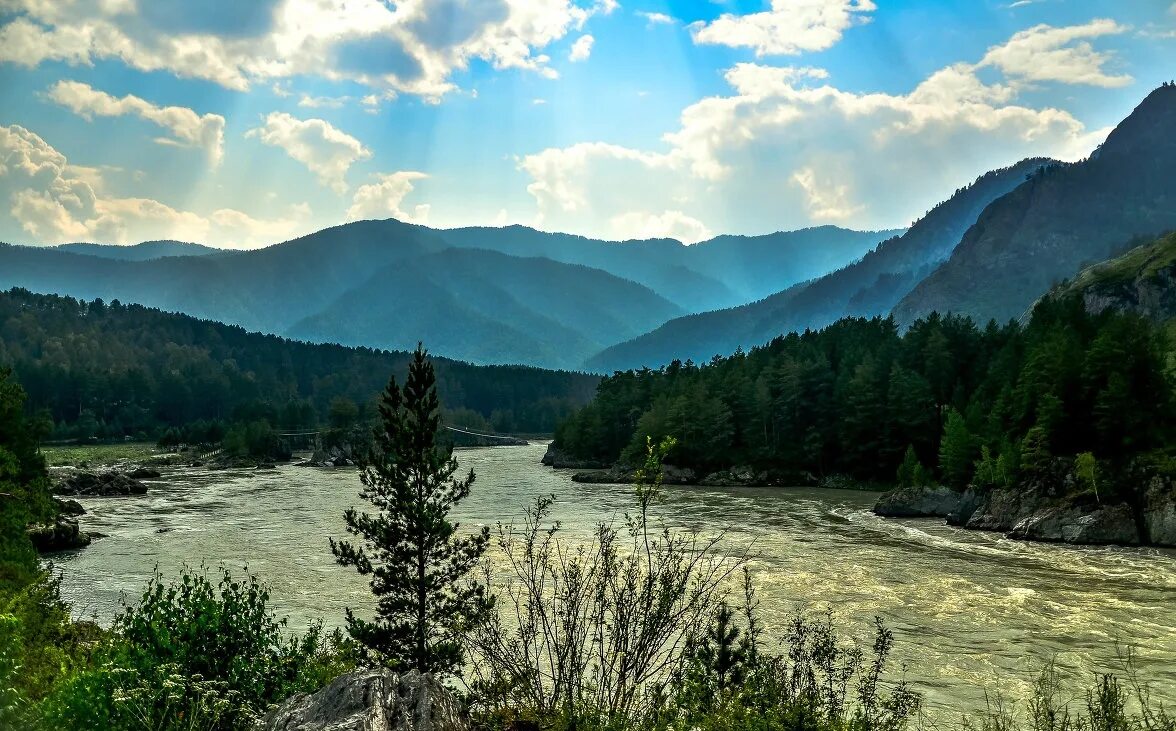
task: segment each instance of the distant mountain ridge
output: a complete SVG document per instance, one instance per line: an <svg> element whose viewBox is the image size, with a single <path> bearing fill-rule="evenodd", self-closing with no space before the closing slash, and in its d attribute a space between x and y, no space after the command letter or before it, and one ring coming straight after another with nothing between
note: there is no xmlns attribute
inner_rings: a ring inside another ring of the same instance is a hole
<svg viewBox="0 0 1176 731"><path fill-rule="evenodd" d="M983 321L994 319L1002 321L1020 316L1033 301L1052 286L1076 274L1084 266L1118 254L1126 242L1176 229L1176 86L1164 85L1150 93L1086 161L1044 168L1025 183L988 206L965 235L949 259L901 300L892 312L902 325L934 311L959 313Z"/></svg>
<svg viewBox="0 0 1176 731"><path fill-rule="evenodd" d="M522 228L437 230L392 220L350 222L255 251L222 251L179 242L151 242L129 247L77 244L55 247L0 246L0 288L23 287L32 291L137 303L280 335L374 347L410 348L422 340L440 354L481 364L510 363L578 369L588 356L611 344L640 335L706 301L743 301L722 279L728 271L734 288L771 287L853 251L871 246L877 235L832 227L711 242L701 249L670 240L613 243Z"/></svg>
<svg viewBox="0 0 1176 731"><path fill-rule="evenodd" d="M168 240L142 242L134 245L117 245L86 243L63 244L52 247L58 250L78 254L129 261L143 261L175 256L204 256L231 253L225 250L194 243Z"/></svg>
<svg viewBox="0 0 1176 731"><path fill-rule="evenodd" d="M819 276L862 256L880 241L902 231L855 231L830 225L754 236L723 235L690 246L669 238L613 242L560 233L548 233L517 225L500 228L477 227L439 230L432 232L451 246L488 249L518 256L539 256L567 263L587 265L641 283L689 312L699 312L741 304L772 294L796 283Z"/></svg>
<svg viewBox="0 0 1176 731"><path fill-rule="evenodd" d="M422 333L430 333L430 347L453 358L477 364L499 363L514 357L530 364L575 370L581 368L585 358L620 336L634 336L682 313L681 309L645 287L592 268L535 257L523 258L477 249L450 249L393 264L374 274L366 283L350 290L319 313L296 323L284 333L297 339L404 350L413 347Z"/></svg>
<svg viewBox="0 0 1176 731"><path fill-rule="evenodd" d="M961 237L988 204L1022 184L1028 174L1055 161L1043 158L1032 158L983 175L929 211L902 235L887 239L855 262L823 276L794 286L766 298L739 307L685 316L667 323L640 338L614 345L589 359L588 367L606 372L646 366L657 367L674 359L704 361L712 356L759 345L788 332L822 328L843 317L884 315L915 285L948 258Z"/></svg>

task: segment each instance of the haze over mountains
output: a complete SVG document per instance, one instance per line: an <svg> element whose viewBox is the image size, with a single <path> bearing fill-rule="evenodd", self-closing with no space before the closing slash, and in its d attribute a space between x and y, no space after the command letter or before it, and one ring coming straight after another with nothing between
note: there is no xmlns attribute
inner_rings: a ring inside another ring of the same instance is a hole
<svg viewBox="0 0 1176 731"><path fill-rule="evenodd" d="M863 232L828 226L757 236L722 236L690 247L669 239L611 242L520 227L437 230L393 220L353 222L259 250L230 252L173 241L147 242L130 248L75 243L51 248L0 245L0 287L138 303L310 341L405 350L424 340L437 354L481 364L511 363L602 372L712 356L758 345L790 331L824 327L842 317L894 316L901 326L935 311L1002 320L1018 317L1050 287L1093 264L1176 227L1176 86L1165 85L1152 92L1088 159L1071 165L1036 157L984 174L937 205L907 231Z"/></svg>
<svg viewBox="0 0 1176 731"><path fill-rule="evenodd" d="M777 290L870 249L890 232L858 232L829 226L757 237L726 237L691 247L672 240L608 242L518 227L439 230L388 220L349 223L256 251L228 252L180 242L150 242L131 247L74 244L56 247L0 246L0 287L25 287L32 291L137 303L305 340L396 349L410 348L424 340L439 354L480 364L509 363L576 369L606 346L635 337L681 315L754 297L754 293Z"/></svg>
<svg viewBox="0 0 1176 731"><path fill-rule="evenodd" d="M1112 257L1137 242L1176 228L1176 86L1166 84L1153 91L1108 137L1102 146L1083 162L1046 168L1018 188L990 205L966 234L947 262L914 288L894 309L895 318L904 325L933 311L951 311L981 320L1017 318L1044 290L1077 273L1084 266Z"/></svg>
<svg viewBox="0 0 1176 731"><path fill-rule="evenodd" d="M762 344L785 332L823 327L843 317L885 315L911 288L948 258L960 238L987 205L1024 182L1027 174L1052 161L1034 158L986 174L928 212L905 233L882 242L862 258L838 270L747 305L724 310L691 315L670 321L644 336L610 347L589 360L588 367L606 372L669 362L674 359L704 361L714 355Z"/></svg>

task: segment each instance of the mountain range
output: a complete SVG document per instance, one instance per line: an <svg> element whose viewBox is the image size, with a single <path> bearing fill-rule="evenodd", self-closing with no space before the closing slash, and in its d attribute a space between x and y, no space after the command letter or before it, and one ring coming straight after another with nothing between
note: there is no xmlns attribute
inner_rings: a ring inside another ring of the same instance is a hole
<svg viewBox="0 0 1176 731"><path fill-rule="evenodd" d="M1089 265L1117 255L1140 241L1176 228L1176 86L1166 84L1151 92L1085 161L1043 168L1016 189L990 204L966 233L948 260L910 291L893 310L897 320L904 325L933 311L962 313L980 321L1016 318L1045 291Z"/></svg>
<svg viewBox="0 0 1176 731"><path fill-rule="evenodd" d="M88 299L118 299L304 340L404 350L423 340L438 353L477 364L516 363L563 369L580 369L588 357L617 342L635 337L673 318L717 304L743 301L750 293L781 288L868 249L890 232L857 232L830 226L756 237L723 237L692 248L673 240L608 242L517 227L438 230L391 220L351 222L259 250L230 252L181 242L149 242L129 247L82 244L42 247L0 245L0 288L15 287Z"/></svg>
<svg viewBox="0 0 1176 731"><path fill-rule="evenodd" d="M962 236L988 204L1023 183L1028 174L1053 161L1045 159L1027 159L1009 167L984 174L972 184L956 191L950 198L936 206L901 235L884 241L857 261L824 276L794 286L766 298L739 307L691 315L669 321L652 332L602 351L587 362L589 368L608 372L669 362L674 359L702 361L712 356L758 345L790 331L821 328L843 317L884 315L918 282L946 260Z"/></svg>
<svg viewBox="0 0 1176 731"><path fill-rule="evenodd" d="M183 242L159 241L124 247L80 243L51 247L0 245L0 288L15 287L88 299L118 299L308 341L405 350L422 340L439 354L479 364L511 363L602 372L713 356L760 345L790 331L821 328L843 317L893 316L901 327L934 311L1005 320L1018 317L1047 290L1083 269L1176 228L1176 86L1165 84L1148 95L1087 159L1071 164L1035 157L985 174L946 198L907 230L872 232L824 226L757 236L722 236L690 246L671 239L613 242L522 227L435 229L393 220L352 222L253 251L225 251Z"/></svg>

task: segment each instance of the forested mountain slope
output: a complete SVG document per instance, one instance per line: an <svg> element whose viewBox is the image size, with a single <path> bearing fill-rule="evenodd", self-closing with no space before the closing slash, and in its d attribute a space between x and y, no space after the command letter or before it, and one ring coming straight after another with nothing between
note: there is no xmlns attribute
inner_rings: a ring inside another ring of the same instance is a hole
<svg viewBox="0 0 1176 731"><path fill-rule="evenodd" d="M117 302L94 303L15 290L0 293L0 367L11 367L29 394L29 407L35 412L44 411L57 427L74 427L85 421L87 432L110 436L153 434L163 427L182 426L200 420L270 419L275 426L306 426L326 420L332 402L340 398L365 406L382 390L391 374L403 374L411 354L300 343L273 336L247 332L242 328ZM550 432L559 417L589 400L599 379L581 374L508 366L479 367L434 357L442 403L448 410L471 409L503 431Z"/></svg>
<svg viewBox="0 0 1176 731"><path fill-rule="evenodd" d="M561 263L542 258L519 258L491 251L471 249L449 249L438 253L406 260L379 271L364 284L349 291L319 313L301 321L286 331L289 336L305 340L410 350L421 339L443 354L476 363L522 362L547 367L579 369L587 356L619 338L631 337L682 313L680 309L645 287L592 268Z"/></svg>
<svg viewBox="0 0 1176 731"><path fill-rule="evenodd" d="M870 247L879 235L829 227L757 237L727 237L690 248L676 241L606 242L518 227L441 231L391 220L348 223L256 251L218 251L180 242L149 242L133 247L75 244L51 248L0 245L0 288L23 287L38 292L139 303L271 333L364 346L409 348L419 339L433 344L436 353L482 363L511 363L580 368L586 357L610 345L634 337L704 304L743 302L747 292L830 268Z"/></svg>
<svg viewBox="0 0 1176 731"><path fill-rule="evenodd" d="M914 285L948 257L962 236L988 204L1024 182L1027 175L1052 161L1036 157L984 175L929 211L902 235L888 239L854 263L819 278L792 287L764 299L740 307L688 316L674 320L643 336L607 349L589 360L587 366L603 371L661 365L677 358L704 361L713 356L760 344L787 332L821 328L848 315L870 317L888 312Z"/></svg>
<svg viewBox="0 0 1176 731"><path fill-rule="evenodd" d="M1095 313L1110 310L1136 313L1158 323L1169 323L1176 319L1176 233L1170 233L1151 242L1137 247L1118 257L1087 268L1072 280L1057 287L1048 294L1048 298L1080 297L1088 312Z"/></svg>
<svg viewBox="0 0 1176 731"><path fill-rule="evenodd" d="M931 311L956 312L984 320L1018 318L1033 301L1052 286L1076 274L1082 267L1120 253L1125 242L1176 228L1176 96L1176 86L1166 84L1152 92L1109 136L1102 146L1083 162L1046 168L1007 195L993 202L970 228L948 261L912 290L893 310L899 322L906 325Z"/></svg>
<svg viewBox="0 0 1176 731"><path fill-rule="evenodd" d="M167 240L144 242L130 246L87 243L64 244L53 247L58 250L78 254L130 261L143 261L172 256L200 256L230 253L224 250L193 243Z"/></svg>
<svg viewBox="0 0 1176 731"><path fill-rule="evenodd" d="M47 248L0 245L0 288L21 287L37 292L64 294L85 299L118 299L278 334L304 317L317 313L343 293L367 280L372 272L402 258L441 250L446 246L423 229L393 221L355 223L328 229L265 249L212 256L167 257L148 261L127 261L76 254Z"/></svg>

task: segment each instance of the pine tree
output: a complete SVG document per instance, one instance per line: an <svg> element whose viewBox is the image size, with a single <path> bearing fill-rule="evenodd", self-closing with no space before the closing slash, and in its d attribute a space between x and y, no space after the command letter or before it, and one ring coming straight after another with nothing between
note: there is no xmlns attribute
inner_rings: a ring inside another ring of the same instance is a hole
<svg viewBox="0 0 1176 731"><path fill-rule="evenodd" d="M377 508L375 515L348 509L344 515L348 532L362 538L361 545L332 540L330 545L338 562L371 577L370 586L378 601L375 620L361 620L349 607L346 618L350 634L391 669L448 674L459 670L463 657L460 641L462 631L483 619L493 603L484 586L467 577L489 545L489 528L467 537L458 537L459 524L448 518L453 507L469 495L475 477L472 471L464 478L454 478L458 466L450 445L439 443L440 414L433 367L424 350L418 345L402 392L393 377L382 395L379 407L381 425L376 431L371 451L361 459L363 491L359 495Z"/></svg>

